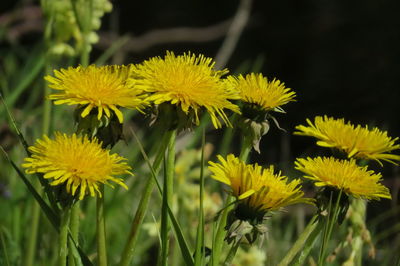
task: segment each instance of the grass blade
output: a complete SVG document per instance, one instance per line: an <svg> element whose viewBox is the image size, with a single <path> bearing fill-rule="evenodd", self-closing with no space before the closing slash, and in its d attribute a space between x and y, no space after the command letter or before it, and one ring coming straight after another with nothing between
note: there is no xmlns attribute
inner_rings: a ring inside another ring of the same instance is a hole
<svg viewBox="0 0 400 266"><path fill-rule="evenodd" d="M180 227L180 226L168 204L167 202L167 207L170 219L173 226L176 237L177 240L180 247L185 264L189 266L193 266L194 262L188 245ZM136 134L131 127L131 132L136 140L140 150L151 172L153 178L156 183L159 192L162 197L162 189L156 175L151 163L138 138Z"/></svg>
<svg viewBox="0 0 400 266"><path fill-rule="evenodd" d="M18 175L27 187L30 192L36 200L45 214L46 216L57 231L57 233L59 229L60 219L52 209L43 199L23 173L18 167L9 157L5 150L4 150L2 146L0 146L0 148L8 162L9 162L17 173Z"/></svg>

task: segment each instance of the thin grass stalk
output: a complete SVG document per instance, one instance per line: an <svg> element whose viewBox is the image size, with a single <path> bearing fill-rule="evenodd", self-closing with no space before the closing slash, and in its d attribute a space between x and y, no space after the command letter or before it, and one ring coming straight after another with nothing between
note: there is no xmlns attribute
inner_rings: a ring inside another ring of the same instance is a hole
<svg viewBox="0 0 400 266"><path fill-rule="evenodd" d="M331 197L328 210L328 216L326 217L325 226L322 244L320 250L318 261L318 265L324 265L326 249L328 248L328 243L330 239L332 232L334 224L336 223L339 211L339 204L342 194L342 190L340 190L338 197L335 204L334 209L332 209L332 195L331 193Z"/></svg>
<svg viewBox="0 0 400 266"><path fill-rule="evenodd" d="M132 222L129 236L124 248L124 250L121 256L120 266L128 266L133 257L135 251L135 247L143 220L146 213L151 196L155 184L155 180L152 178L148 178L144 191L140 200L139 205L134 218ZM167 147L171 137L172 137L172 131L168 131L164 135L160 146L154 162L153 161L153 168L156 175L158 172Z"/></svg>
<svg viewBox="0 0 400 266"><path fill-rule="evenodd" d="M204 158L205 136L205 131L203 127L202 132L202 143L200 173L200 189L199 193L200 197L199 208L199 216L197 232L196 241L195 257L194 260L195 266L199 266L204 264L205 253L204 230L204 212L203 208L204 192Z"/></svg>
<svg viewBox="0 0 400 266"><path fill-rule="evenodd" d="M290 264L295 256L304 248L309 238L312 234L317 228L319 223L318 220L318 215L314 215L307 225L303 231L299 236L296 241L292 246L283 259L279 262L278 266L285 266Z"/></svg>
<svg viewBox="0 0 400 266"><path fill-rule="evenodd" d="M0 228L0 237L1 245L4 255L4 259L7 266L10 266L9 257L8 259L8 254L5 241L4 238L4 230L1 226Z"/></svg>
<svg viewBox="0 0 400 266"><path fill-rule="evenodd" d="M317 241L316 241L321 232L323 228L323 223L319 220L316 222L318 223L316 228L315 229L310 235L306 241L297 259L293 265L294 266L299 266L304 264L304 262L310 253L312 249Z"/></svg>
<svg viewBox="0 0 400 266"><path fill-rule="evenodd" d="M230 249L226 258L223 265L230 265L234 258L240 245L241 240L238 241L233 243L231 248Z"/></svg>
<svg viewBox="0 0 400 266"><path fill-rule="evenodd" d="M165 169L164 176L163 201L161 223L161 243L162 247L161 258L161 265L166 266L168 262L169 243L169 239L170 225L168 215L168 206L172 207L173 186L174 182L175 160L175 150L176 134L176 130L173 130L171 136L168 146L168 151L166 160L164 159L165 163L164 165Z"/></svg>
<svg viewBox="0 0 400 266"><path fill-rule="evenodd" d="M182 232L182 230L180 226L171 209L169 206L167 206L170 219L174 229L176 239L179 245L181 250L182 256L186 265L189 266L194 266L194 263L192 255L191 250ZM131 128L131 131L136 140L140 150L151 172L152 178L153 178L158 190L159 194L162 199L162 188L158 180L154 169L146 153L137 136L133 130Z"/></svg>
<svg viewBox="0 0 400 266"><path fill-rule="evenodd" d="M70 207L68 206L62 210L61 217L61 219L59 235L59 249L58 256L59 254L58 261L58 266L65 266L67 265L68 245L67 246L68 236L69 223L70 215Z"/></svg>
<svg viewBox="0 0 400 266"><path fill-rule="evenodd" d="M102 196L97 196L96 201L96 235L97 247L98 265L101 266L107 266L107 262L106 241L105 220L104 205L104 186L102 183L99 188L100 192L101 192Z"/></svg>

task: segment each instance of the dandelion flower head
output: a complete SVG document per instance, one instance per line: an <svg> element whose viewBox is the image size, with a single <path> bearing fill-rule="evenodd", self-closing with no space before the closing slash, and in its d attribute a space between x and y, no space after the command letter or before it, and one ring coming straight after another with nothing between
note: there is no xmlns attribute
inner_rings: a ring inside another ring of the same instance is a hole
<svg viewBox="0 0 400 266"><path fill-rule="evenodd" d="M239 91L240 97L243 102L253 105L264 111L283 111L280 106L284 105L291 101L294 101L295 96L296 96L295 92L290 89L285 87L284 83L276 79L270 81L260 73L260 74L251 73L246 75L247 76L239 75L237 78L232 76L228 77L227 82L229 83Z"/></svg>
<svg viewBox="0 0 400 266"><path fill-rule="evenodd" d="M111 117L111 112L115 113L120 123L123 123L123 114L117 107L122 107L140 110L146 106L144 99L146 95L132 84L127 84L127 79L131 70L132 66L99 66L91 65L87 67L79 66L75 68L71 67L66 69L54 70L54 76L49 75L44 78L49 82L49 87L61 92L49 95L49 99L54 100L55 104L81 105L86 106L80 115L85 118L92 110L97 108L97 114L99 121L104 112L107 117Z"/></svg>
<svg viewBox="0 0 400 266"><path fill-rule="evenodd" d="M217 128L221 128L221 123L218 118L219 116L226 124L230 125L228 118L224 111L226 109L239 113L239 108L228 100L239 99L236 91L228 89L225 84L221 81L221 77L227 73L227 70L218 71L214 69L214 63L211 58L207 58L202 55L197 56L190 53L176 56L171 52L167 52L164 58L155 57L145 61L137 66L133 72L132 82L139 88L151 94L147 99L157 105L166 102L180 107L184 113L194 112L195 123L199 124L198 114L201 109L205 109L211 117L213 125Z"/></svg>
<svg viewBox="0 0 400 266"><path fill-rule="evenodd" d="M296 168L306 174L304 177L315 181L315 185L318 187L330 186L342 191L357 198L374 199L384 198L391 199L390 190L380 183L382 179L382 175L366 168L368 167L359 167L354 159L348 160L341 160L331 157L318 157L316 158L306 158L308 159L299 158L295 161Z"/></svg>
<svg viewBox="0 0 400 266"><path fill-rule="evenodd" d="M64 184L66 187L66 191L72 195L76 195L79 187L79 199L82 200L87 192L92 196L102 196L99 187L100 183L113 187L108 181L112 181L121 186L127 189L121 178L113 177L117 175L130 174L131 167L125 162L126 159L116 154L110 154L109 150L102 149L101 144L97 139L89 140L87 136L80 137L75 134L70 136L56 132L54 140L44 135L43 139L38 139L34 145L28 148L32 155L25 159L23 166L28 174L37 173L43 173L45 179L51 180L50 185L55 186Z"/></svg>
<svg viewBox="0 0 400 266"><path fill-rule="evenodd" d="M314 137L318 139L317 144L319 146L335 148L343 151L347 154L349 158L353 157L378 161L382 160L397 164L393 161L400 161L400 155L390 154L391 151L399 149L400 145L395 143L398 139L389 137L386 131L381 131L377 128L369 129L368 126L362 127L359 125L356 127L349 122L346 123L344 119L336 119L325 116L324 117L318 116L314 119L314 123L307 119L308 126L301 125L295 126L298 131L294 134Z"/></svg>
<svg viewBox="0 0 400 266"><path fill-rule="evenodd" d="M256 164L252 165L247 165L230 153L225 160L222 156L218 156L220 163L209 162L209 170L213 173L212 178L217 180L230 186L232 190L232 194L237 198L242 201L254 211L259 212L264 212L278 210L283 207L301 202L306 203L311 203L312 199L303 198L304 194L301 190L300 178L289 182L287 177L283 176L279 172L275 174L274 167L264 168Z"/></svg>

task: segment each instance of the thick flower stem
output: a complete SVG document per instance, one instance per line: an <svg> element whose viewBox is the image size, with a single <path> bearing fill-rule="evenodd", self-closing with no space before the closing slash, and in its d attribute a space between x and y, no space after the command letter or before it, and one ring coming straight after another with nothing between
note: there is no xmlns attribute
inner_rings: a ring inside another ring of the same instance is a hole
<svg viewBox="0 0 400 266"><path fill-rule="evenodd" d="M80 208L80 204L78 200L72 207L71 210L70 226L71 236L76 244L78 244L79 230L79 222ZM75 262L74 257L71 250L70 249L68 260L68 266L75 266Z"/></svg>
<svg viewBox="0 0 400 266"><path fill-rule="evenodd" d="M167 157L165 163L165 167L163 197L163 201L167 200L168 206L172 207L173 186L174 182L173 181L174 177L175 163L175 150L176 130L173 130L168 146L168 152ZM170 224L168 216L168 210L165 203L163 203L161 223L161 261L160 265L165 266L168 264L169 240Z"/></svg>
<svg viewBox="0 0 400 266"><path fill-rule="evenodd" d="M246 136L243 136L242 143L241 151L239 157L240 160L244 162L247 162L248 157L250 152L252 148L253 147L251 138Z"/></svg>
<svg viewBox="0 0 400 266"><path fill-rule="evenodd" d="M100 187L99 187L102 197L98 196L96 202L96 220L97 224L96 228L97 238L97 244L98 266L107 266L106 240L105 222L104 205L104 185L100 185Z"/></svg>
<svg viewBox="0 0 400 266"><path fill-rule="evenodd" d="M285 266L290 264L295 256L303 249L306 243L310 238L310 237L315 230L317 230L319 222L317 221L318 215L314 215L302 233L301 233L296 241L290 249L286 254L285 256L278 265L279 266Z"/></svg>
<svg viewBox="0 0 400 266"><path fill-rule="evenodd" d="M68 206L63 209L63 210L61 214L61 220L59 234L59 243L58 262L57 266L66 266L67 264L68 247L67 244L68 238L68 234L70 215L70 207Z"/></svg>
<svg viewBox="0 0 400 266"><path fill-rule="evenodd" d="M136 243L137 241L141 226L143 222L151 196L155 183L153 178L149 177L145 188L139 203L139 205L134 218L132 222L130 234L121 257L120 266L128 266L133 257L135 250ZM164 135L160 146L154 162L153 163L153 168L156 174L159 172L160 166L165 153L165 151L172 136L173 131L168 131Z"/></svg>

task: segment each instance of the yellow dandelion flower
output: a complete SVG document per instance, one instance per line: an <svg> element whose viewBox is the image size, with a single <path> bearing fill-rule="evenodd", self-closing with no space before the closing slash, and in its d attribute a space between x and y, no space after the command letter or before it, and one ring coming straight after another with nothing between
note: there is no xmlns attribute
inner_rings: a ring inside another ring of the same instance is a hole
<svg viewBox="0 0 400 266"><path fill-rule="evenodd" d="M225 84L221 80L221 76L227 73L227 70L218 71L214 70L214 63L211 58L207 58L202 55L197 56L190 53L178 56L171 52L167 52L164 58L155 57L145 61L141 64L137 65L133 73L133 82L138 88L142 89L152 94L147 99L155 104L160 104L166 102L179 106L186 115L192 110L195 115L195 123L199 124L198 114L200 109L205 109L210 114L213 125L217 128L221 128L221 123L217 117L218 115L227 125L231 125L223 109L228 109L238 113L240 108L228 100L238 99L237 91L228 89Z"/></svg>
<svg viewBox="0 0 400 266"><path fill-rule="evenodd" d="M270 81L265 77L261 74L252 73L245 76L239 75L237 78L232 76L228 77L227 82L229 83L238 90L242 101L246 103L251 104L256 106L260 109L264 111L278 111L282 112L281 106L291 101L295 101L294 99L296 95L295 92L290 89L285 87L284 83L276 79Z"/></svg>
<svg viewBox="0 0 400 266"><path fill-rule="evenodd" d="M73 195L77 193L79 187L79 199L82 200L87 192L92 196L102 196L99 187L99 182L114 187L107 182L112 181L127 189L121 178L115 178L114 175L131 174L131 168L125 161L126 159L116 154L110 154L109 150L101 149L101 143L96 139L90 141L87 136L80 137L75 134L70 136L56 132L54 140L44 136L43 139L38 139L34 146L30 146L29 151L33 154L29 157L25 159L25 163L21 165L26 168L26 172L30 174L35 173L40 173L44 174L44 178L51 180L50 185L55 186L65 184L67 192Z"/></svg>
<svg viewBox="0 0 400 266"><path fill-rule="evenodd" d="M99 66L91 65L87 67L79 66L75 68L71 67L59 70L54 70L54 77L49 75L44 78L49 82L49 87L61 93L51 94L48 98L54 101L55 104L82 105L87 107L81 113L81 117L86 117L96 107L99 121L104 112L108 118L113 111L121 124L123 121L123 114L117 107L122 107L141 110L146 104L144 100L145 96L140 89L134 87L134 84L128 84L127 80L132 66Z"/></svg>
<svg viewBox="0 0 400 266"><path fill-rule="evenodd" d="M349 122L346 123L344 119L336 119L326 116L322 117L318 115L315 119L314 124L308 119L307 120L308 126L300 125L295 127L298 131L293 134L316 137L318 139L317 144L319 146L335 148L343 151L347 153L349 158L353 157L379 161L382 160L397 164L393 161L400 161L400 155L387 153L399 149L400 145L395 143L399 138L389 138L386 131L381 131L377 128L369 129L368 126L362 127L359 125L356 127Z"/></svg>
<svg viewBox="0 0 400 266"><path fill-rule="evenodd" d="M388 188L381 184L382 177L380 173L374 173L374 171L366 169L368 167L359 167L354 159L348 160L341 160L331 157L319 157L315 158L306 158L308 159L298 158L295 163L296 168L306 174L304 177L315 181L316 187L329 186L338 189L357 198L374 199L384 198L391 199L391 196Z"/></svg>
<svg viewBox="0 0 400 266"><path fill-rule="evenodd" d="M277 210L285 206L302 202L305 203L311 203L312 199L303 198L304 194L301 190L300 178L289 182L286 176L282 176L280 172L275 174L274 167L264 168L256 164L252 165L248 165L234 156L235 155L229 154L226 160L220 155L218 157L220 163L209 162L209 170L213 173L212 178L217 180L230 186L233 194L237 199L241 200L252 209L258 212L263 212Z"/></svg>

